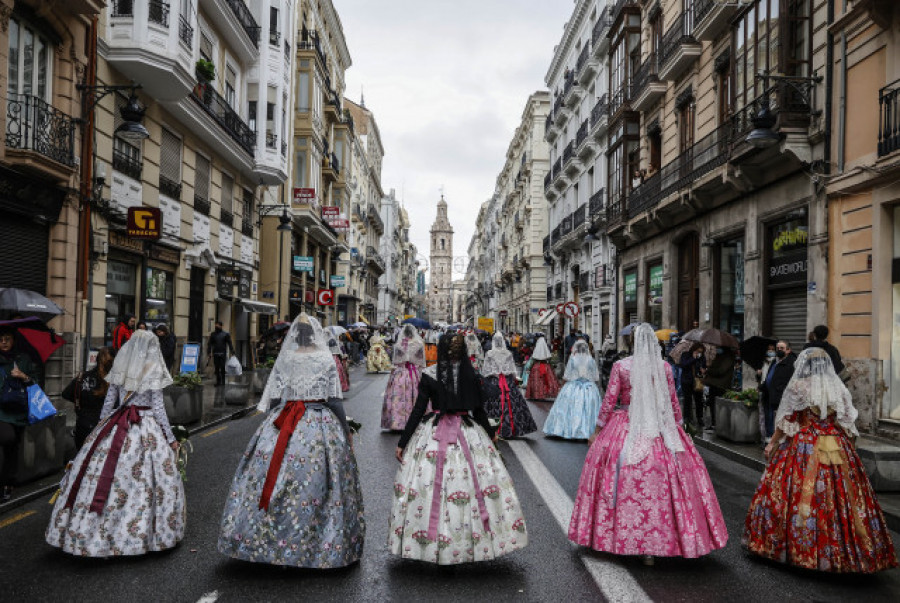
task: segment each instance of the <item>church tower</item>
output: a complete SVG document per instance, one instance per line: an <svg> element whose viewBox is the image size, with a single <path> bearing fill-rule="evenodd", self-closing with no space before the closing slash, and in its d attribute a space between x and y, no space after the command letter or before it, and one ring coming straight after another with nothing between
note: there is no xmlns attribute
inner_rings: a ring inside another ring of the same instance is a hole
<svg viewBox="0 0 900 603"><path fill-rule="evenodd" d="M452 309L452 268L453 256L452 249L453 229L449 222L447 212L447 204L442 195L440 200L437 204L437 217L431 228L430 261L430 267L431 271L428 292L428 308L430 321L449 321Z"/></svg>

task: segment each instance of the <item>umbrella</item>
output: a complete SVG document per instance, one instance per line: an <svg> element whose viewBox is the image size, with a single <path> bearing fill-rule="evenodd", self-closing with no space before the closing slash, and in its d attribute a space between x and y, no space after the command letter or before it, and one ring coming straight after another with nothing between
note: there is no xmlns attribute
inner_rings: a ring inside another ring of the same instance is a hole
<svg viewBox="0 0 900 603"><path fill-rule="evenodd" d="M348 332L344 327L336 325L332 325L327 327L326 326L326 330L332 332L330 333L336 337L339 337Z"/></svg>
<svg viewBox="0 0 900 603"><path fill-rule="evenodd" d="M695 341L719 347L737 349L739 348L739 342L735 337L728 333L716 328L709 328L701 331L697 330L693 330L684 336L684 340ZM699 331L699 335L694 334Z"/></svg>
<svg viewBox="0 0 900 603"><path fill-rule="evenodd" d="M626 336L631 335L635 327L639 326L642 323L634 322L626 326L619 332L619 336Z"/></svg>
<svg viewBox="0 0 900 603"><path fill-rule="evenodd" d="M776 339L756 335L740 343L740 351L741 359L756 370L761 370L763 366L768 346L778 344Z"/></svg>
<svg viewBox="0 0 900 603"><path fill-rule="evenodd" d="M664 342L668 341L672 334L679 332L675 329L663 329L655 331L655 333L659 341Z"/></svg>
<svg viewBox="0 0 900 603"><path fill-rule="evenodd" d="M477 335L488 335L488 332L484 330L479 328L475 328L473 332Z"/></svg>
<svg viewBox="0 0 900 603"><path fill-rule="evenodd" d="M350 325L350 328L360 329L364 329L369 328L367 324L363 322L358 322Z"/></svg>
<svg viewBox="0 0 900 603"><path fill-rule="evenodd" d="M682 354L689 351L692 346L698 342L682 338L672 349L669 353L669 356L674 362L679 363L681 359ZM704 354L707 364L712 362L716 355L715 350L716 346L711 344L704 343Z"/></svg>
<svg viewBox="0 0 900 603"><path fill-rule="evenodd" d="M432 329L431 324L426 320L415 317L411 317L413 318L408 318L403 321L402 320L402 324L410 324L419 329Z"/></svg>
<svg viewBox="0 0 900 603"><path fill-rule="evenodd" d="M16 330L19 336L19 342L28 354L33 356L35 360L39 359L42 364L46 362L50 355L65 344L64 338L58 335L39 318L33 316L28 318L21 319L0 321L0 326L7 326Z"/></svg>
<svg viewBox="0 0 900 603"><path fill-rule="evenodd" d="M44 320L49 320L58 315L64 314L64 310L55 303L42 295L29 290L14 288L0 288L0 311L10 315L20 314L27 316L35 316Z"/></svg>

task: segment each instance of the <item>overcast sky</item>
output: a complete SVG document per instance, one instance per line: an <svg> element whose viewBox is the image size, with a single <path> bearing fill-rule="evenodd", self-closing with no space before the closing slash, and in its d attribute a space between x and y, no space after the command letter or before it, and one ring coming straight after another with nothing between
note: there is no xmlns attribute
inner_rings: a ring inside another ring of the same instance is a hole
<svg viewBox="0 0 900 603"><path fill-rule="evenodd" d="M346 96L357 102L363 89L366 106L374 113L386 149L381 182L386 193L394 188L410 215L412 241L426 258L429 252L429 229L436 216L436 205L443 185L454 232L454 256L465 256L475 225L478 207L492 195L495 182L529 94L545 87L543 79L575 3L571 0L332 0L341 18L353 65L346 75Z"/></svg>

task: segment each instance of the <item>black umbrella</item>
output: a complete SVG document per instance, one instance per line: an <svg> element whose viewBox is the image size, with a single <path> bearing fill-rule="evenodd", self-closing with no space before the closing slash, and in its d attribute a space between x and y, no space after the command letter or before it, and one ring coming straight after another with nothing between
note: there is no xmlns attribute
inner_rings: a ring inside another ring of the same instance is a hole
<svg viewBox="0 0 900 603"><path fill-rule="evenodd" d="M39 293L27 289L9 288L0 288L0 312L11 317L21 315L25 317L36 316L46 321L65 312L55 303Z"/></svg>
<svg viewBox="0 0 900 603"><path fill-rule="evenodd" d="M761 370L765 361L767 351L769 346L778 344L776 339L757 335L749 338L740 343L740 351L741 359L756 370Z"/></svg>

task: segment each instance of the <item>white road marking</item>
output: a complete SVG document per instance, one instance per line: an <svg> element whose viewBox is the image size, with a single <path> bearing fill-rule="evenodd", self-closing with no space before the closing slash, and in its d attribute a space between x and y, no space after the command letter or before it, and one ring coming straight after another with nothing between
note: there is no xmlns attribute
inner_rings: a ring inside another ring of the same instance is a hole
<svg viewBox="0 0 900 603"><path fill-rule="evenodd" d="M219 594L218 590L212 592L204 594L200 599L198 599L197 603L214 603L219 598Z"/></svg>
<svg viewBox="0 0 900 603"><path fill-rule="evenodd" d="M562 530L567 535L574 504L555 478L525 441L511 440L507 442L548 507ZM607 600L613 602L647 602L652 601L627 570L617 564L580 553L580 558Z"/></svg>

